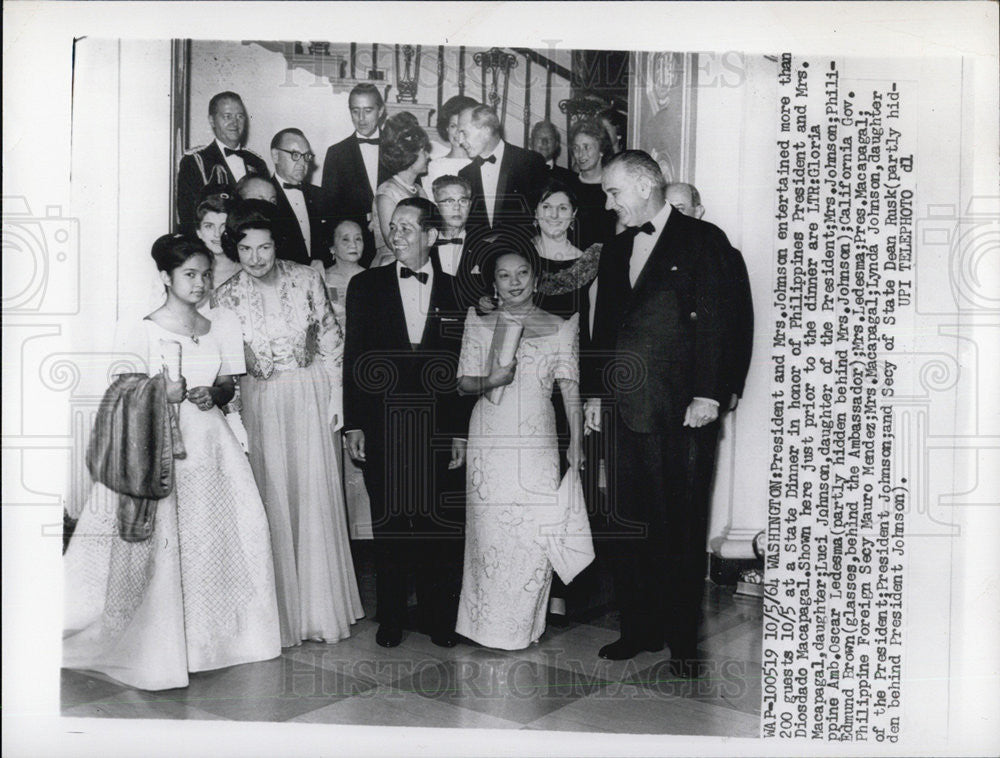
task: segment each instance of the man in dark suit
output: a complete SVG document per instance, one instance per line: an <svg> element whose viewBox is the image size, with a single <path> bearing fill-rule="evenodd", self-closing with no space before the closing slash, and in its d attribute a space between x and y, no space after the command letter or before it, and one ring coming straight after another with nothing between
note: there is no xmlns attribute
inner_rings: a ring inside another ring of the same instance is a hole
<svg viewBox="0 0 1000 758"><path fill-rule="evenodd" d="M707 562L708 489L691 480L689 459L715 447L720 403L724 395L725 330L723 258L730 244L718 228L674 211L665 201L665 181L657 164L647 153L629 150L616 155L605 168L602 181L608 208L614 210L626 230L605 244L600 261L594 330L584 380L586 425L595 432L602 427L602 401L610 406L603 415L612 453L608 466L611 519L605 543L621 617L621 638L599 650L602 658L620 660L670 645L672 672L679 676L692 676L695 670L698 619Z"/></svg>
<svg viewBox="0 0 1000 758"><path fill-rule="evenodd" d="M375 255L374 237L369 227L375 191L379 185L389 177L380 160L380 126L385 114L384 100L377 87L369 83L362 83L355 86L350 93L348 102L355 133L329 148L324 159L322 182L324 213L333 229L343 220L353 220L361 227L365 242L365 251L359 263L367 267Z"/></svg>
<svg viewBox="0 0 1000 758"><path fill-rule="evenodd" d="M308 141L302 132L295 128L287 128L276 133L271 142L271 157L276 169L271 181L276 191L275 231L278 238L278 257L308 266L315 260L328 266L332 264L326 238L325 225L321 217L317 189L306 180L314 158Z"/></svg>
<svg viewBox="0 0 1000 758"><path fill-rule="evenodd" d="M729 311L731 317L726 339L726 351L727 361L725 377L729 393L727 403L730 411L735 409L743 393L752 355L754 319L753 305L748 273L745 261L740 251L731 247L723 260L729 294L725 297L731 304ZM701 219L705 212L698 189L690 183L668 183L665 200L686 216Z"/></svg>
<svg viewBox="0 0 1000 758"><path fill-rule="evenodd" d="M196 223L196 209L206 187L213 187L206 194L217 192L228 192L233 195L236 183L247 175L257 175L267 178L268 171L265 161L258 155L243 147L247 130L247 115L240 96L229 91L216 94L210 99L208 121L216 139L208 145L196 147L187 151L180 161L176 189L176 207L179 223L182 228L189 228Z"/></svg>
<svg viewBox="0 0 1000 758"><path fill-rule="evenodd" d="M575 174L567 168L560 166L556 163L561 151L561 141L559 133L555 126L550 121L539 121L531 128L530 141L531 150L539 154L543 159L548 170L550 178L569 186L575 178Z"/></svg>
<svg viewBox="0 0 1000 758"><path fill-rule="evenodd" d="M396 264L369 269L351 279L346 299L347 325L344 359L345 439L350 456L364 465L365 482L370 496L376 556L376 586L379 626L375 641L384 648L399 645L405 623L409 576L413 576L424 628L437 646L450 647L456 645L455 626L461 572L464 498L461 492L444 492L449 475L464 464L470 402L457 395L456 373L463 323L453 295L453 278L444 273L432 251L440 223L434 204L423 198L407 198L398 203L389 226Z"/></svg>
<svg viewBox="0 0 1000 758"><path fill-rule="evenodd" d="M472 203L468 223L469 230L485 228L491 231L503 226L531 227L538 198L548 178L548 171L540 155L505 142L501 137L499 120L495 111L488 106L480 105L465 110L459 115L458 132L460 144L473 159L471 163L460 170L459 175L469 181L472 187Z"/></svg>
<svg viewBox="0 0 1000 758"><path fill-rule="evenodd" d="M458 306L464 313L471 306L475 306L486 291L481 275L479 265L486 251L482 233L469 233L466 227L471 205L471 185L467 179L452 175L444 175L435 179L431 188L442 221L442 229L435 245L433 254L437 256L443 271L455 278L455 293Z"/></svg>

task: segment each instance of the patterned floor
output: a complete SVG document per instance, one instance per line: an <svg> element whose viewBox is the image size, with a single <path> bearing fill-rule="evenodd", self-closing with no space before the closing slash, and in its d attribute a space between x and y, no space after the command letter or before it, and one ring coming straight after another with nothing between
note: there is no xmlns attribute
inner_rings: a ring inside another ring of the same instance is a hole
<svg viewBox="0 0 1000 758"><path fill-rule="evenodd" d="M564 628L549 627L539 643L524 651L503 652L466 643L449 650L435 647L425 635L407 630L402 645L388 651L375 644L376 623L366 619L357 624L352 637L335 645L309 643L285 650L279 659L191 675L188 688L154 692L131 689L97 673L62 671L62 714L78 717L185 719L507 729L756 737L759 732L760 694L761 601L733 595L733 589L709 585L705 598L700 648L706 662L706 677L696 681L675 681L666 670L666 653L643 653L628 662L601 661L596 654L599 647L618 638L615 613L599 613L585 622L571 622ZM374 608L370 566L358 566L365 608Z"/></svg>

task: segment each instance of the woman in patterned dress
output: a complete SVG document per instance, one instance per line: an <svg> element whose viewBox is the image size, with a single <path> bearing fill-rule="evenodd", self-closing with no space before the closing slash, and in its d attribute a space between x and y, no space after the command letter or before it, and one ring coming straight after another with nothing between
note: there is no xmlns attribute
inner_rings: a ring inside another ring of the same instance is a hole
<svg viewBox="0 0 1000 758"><path fill-rule="evenodd" d="M168 401L176 403L179 430L187 456L175 460L173 492L157 502L152 536L139 542L123 541L115 525L119 496L98 482L80 517L66 552L66 612L63 657L65 667L97 670L136 688L155 690L188 686L188 673L277 657L280 653L279 625L267 519L249 464L220 409L232 396L234 376L245 372L240 325L230 313L199 314L197 306L211 286L212 255L200 241L169 234L155 243L152 252L167 292L166 303L137 324L119 327L116 352L128 354L138 370L154 373L165 364L161 343L181 345L181 379L166 378Z"/></svg>
<svg viewBox="0 0 1000 758"><path fill-rule="evenodd" d="M267 513L270 527L283 647L298 645L304 640L335 642L350 636L350 626L363 616L348 540L344 498L333 435L341 418L342 333L329 302L322 277L316 269L276 258L271 206L261 201L248 201L230 212L223 242L238 253L243 270L215 290L212 307L234 311L241 323L248 373L241 381L243 420L248 432L250 461Z"/></svg>
<svg viewBox="0 0 1000 758"><path fill-rule="evenodd" d="M479 395L499 386L505 388L497 405L485 395L479 399L471 415L467 453L467 524L463 578L456 632L485 646L511 650L523 648L538 640L544 630L552 570L541 540L545 526L553 521L553 507L560 482L560 464L552 397L553 383L558 382L570 429L567 465L577 469L583 464L581 407L579 399L578 314L565 319L540 309L535 303L539 264L536 251L502 246L486 264L484 275L494 281L500 307L480 318L472 308L467 315L459 369L459 391ZM499 315L522 323L524 331L511 365L490 364L490 348Z"/></svg>

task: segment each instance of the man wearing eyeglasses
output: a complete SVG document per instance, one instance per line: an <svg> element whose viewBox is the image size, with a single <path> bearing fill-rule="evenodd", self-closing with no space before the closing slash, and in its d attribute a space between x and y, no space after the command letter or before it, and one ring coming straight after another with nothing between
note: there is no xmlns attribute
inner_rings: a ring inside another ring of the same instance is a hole
<svg viewBox="0 0 1000 758"><path fill-rule="evenodd" d="M181 229L191 229L196 223L196 209L205 188L211 186L211 193L233 192L237 182L248 175L268 176L267 166L262 157L244 147L247 134L248 117L240 95L227 91L216 94L209 102L208 122L216 138L209 144L196 147L187 151L180 161L176 190L176 210Z"/></svg>
<svg viewBox="0 0 1000 758"><path fill-rule="evenodd" d="M275 169L272 180L277 196L277 211L275 221L275 229L278 239L277 257L306 265L314 263L328 265L332 264L329 252L324 244L324 231L317 188L307 181L315 157L304 134L297 128L287 128L276 133L271 142L271 156Z"/></svg>

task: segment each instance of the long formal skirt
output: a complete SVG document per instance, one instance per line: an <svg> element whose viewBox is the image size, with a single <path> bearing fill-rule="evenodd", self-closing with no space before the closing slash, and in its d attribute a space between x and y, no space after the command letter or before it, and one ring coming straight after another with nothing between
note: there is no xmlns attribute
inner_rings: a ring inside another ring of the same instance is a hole
<svg viewBox="0 0 1000 758"><path fill-rule="evenodd" d="M64 558L66 577L63 663L66 667L97 670L136 688L155 690L188 686L188 673L274 658L280 654L278 615L267 521L248 461L219 409L204 412L187 402L180 404L180 428L188 456L175 461L175 489L157 504L153 535L144 542L124 542L118 535L115 521L119 495L96 483L79 519Z"/></svg>
<svg viewBox="0 0 1000 758"><path fill-rule="evenodd" d="M241 379L244 423L248 431L250 461L269 520L279 610L282 647L296 645L305 640L336 641L350 637L350 626L364 616L351 556L340 468L327 412L332 382L326 370L317 362L306 368L274 372L266 381L247 375Z"/></svg>

